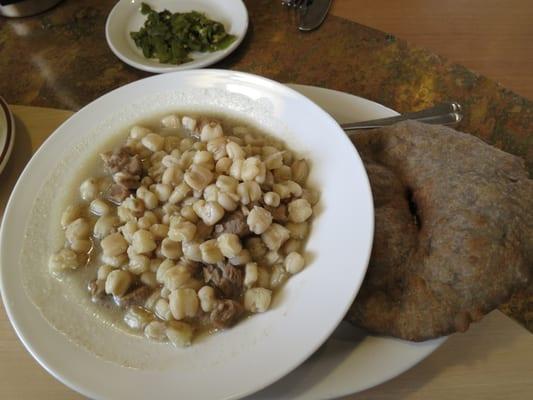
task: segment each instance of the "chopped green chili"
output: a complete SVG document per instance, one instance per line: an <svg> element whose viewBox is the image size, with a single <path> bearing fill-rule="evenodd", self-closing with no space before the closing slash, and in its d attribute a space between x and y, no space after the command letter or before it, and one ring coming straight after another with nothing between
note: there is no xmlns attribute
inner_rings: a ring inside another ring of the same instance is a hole
<svg viewBox="0 0 533 400"><path fill-rule="evenodd" d="M145 23L138 32L129 32L137 47L142 50L144 57L158 59L160 63L181 64L192 60L189 55L192 51L211 52L226 48L234 41L236 37L227 33L222 23L207 18L203 13L195 11L183 13L172 13L167 10L159 12L155 11L146 3L141 4L141 13L148 16Z"/></svg>

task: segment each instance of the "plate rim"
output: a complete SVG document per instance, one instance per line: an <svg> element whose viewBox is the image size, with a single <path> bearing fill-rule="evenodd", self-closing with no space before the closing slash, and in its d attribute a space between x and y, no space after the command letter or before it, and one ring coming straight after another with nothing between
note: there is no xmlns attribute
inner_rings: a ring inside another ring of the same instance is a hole
<svg viewBox="0 0 533 400"><path fill-rule="evenodd" d="M332 325L327 336L320 340L307 352L300 357L298 362L289 369L256 386L253 390L247 389L238 391L224 398L238 398L250 395L272 384L296 368L316 351L329 337L336 328L353 301L363 281L371 251L374 226L374 212L372 194L369 181L361 159L355 147L349 146L354 158L354 162L362 168L362 183L370 201L369 210L369 243L366 257L361 258L364 263L364 269L346 306L336 324ZM66 377L61 371L53 370L46 362L23 333L19 325L20 321L14 317L12 305L6 298L4 274L5 269L0 266L0 290L7 314L11 324L24 346L28 351L44 369L61 382L77 392L95 398L99 398L98 394L92 391L86 386L78 386L76 381ZM329 123L338 126L337 122L317 104L299 92L283 84L265 77L244 72L219 69L195 69L176 72L174 74L213 74L218 77L244 77L261 86L268 87L285 91L312 107L324 113L324 117ZM74 116L89 107L94 103L125 87L139 85L141 81L152 79L166 79L159 75L155 75L150 77L132 82L105 94L85 106L62 123L45 141L34 154L22 172L9 198L6 208L6 212L0 228L0 251L4 246L4 237L6 230L8 211L12 209L15 195L20 189L21 183L33 166L34 161L54 139L56 132L64 128ZM347 136L341 134L340 139L351 145L350 141ZM338 131L343 132L339 126Z"/></svg>
<svg viewBox="0 0 533 400"><path fill-rule="evenodd" d="M5 142L0 152L0 175L7 164L11 155L14 146L15 132L15 123L14 116L9 107L6 101L0 96L0 109L4 115L6 120L6 131Z"/></svg>
<svg viewBox="0 0 533 400"><path fill-rule="evenodd" d="M192 66L186 66L192 62L177 65L161 64L161 66L154 66L134 61L126 56L115 46L114 39L110 32L110 26L112 18L115 17L123 3L130 2L132 0L119 0L113 7L106 18L105 29L105 33L106 41L113 54L123 62L132 67L146 72L157 73L166 73L187 70L198 69L209 66L218 62L225 58L235 51L241 44L247 34L249 27L249 16L247 8L242 0L234 0L244 11L245 20L244 21L244 29L242 33L238 35L236 40L228 48L220 50L219 54L205 59Z"/></svg>

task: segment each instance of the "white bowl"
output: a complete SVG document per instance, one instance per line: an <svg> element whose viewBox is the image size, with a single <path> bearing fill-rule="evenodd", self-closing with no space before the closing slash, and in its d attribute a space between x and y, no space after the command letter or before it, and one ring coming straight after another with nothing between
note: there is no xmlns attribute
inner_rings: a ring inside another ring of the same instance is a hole
<svg viewBox="0 0 533 400"><path fill-rule="evenodd" d="M279 379L303 362L327 339L346 313L362 282L370 254L373 235L373 207L369 183L362 163L354 147L335 121L319 107L298 93L276 82L244 73L218 70L194 70L156 76L132 83L107 94L82 109L58 128L33 157L21 176L9 200L0 234L1 291L9 318L25 346L44 367L65 384L91 398L118 398L145 399L157 394L157 398L235 398L252 393ZM151 343L142 338L124 334L83 313L83 301L67 297L61 283L48 276L46 260L58 243L51 233L57 231L61 196L77 169L105 140L121 129L155 113L180 110L194 110L207 113L217 111L246 120L283 139L289 147L312 161L310 183L321 190L321 198L306 249L309 262L302 272L292 277L276 296L271 311L244 320L232 329L197 342L187 349L175 349L168 345ZM46 307L62 311L49 313Z"/></svg>
<svg viewBox="0 0 533 400"><path fill-rule="evenodd" d="M225 49L214 52L207 52L203 53L197 52L191 53L192 61L180 65L162 64L158 60L145 58L130 36L130 32L139 30L147 18L140 13L140 7L143 0L119 0L107 18L105 30L107 43L115 55L124 62L135 68L149 72L160 73L199 68L211 65L224 58L236 49L245 37L248 26L248 13L242 0L226 0L222 2L217 0L154 0L146 2L154 9L160 11L167 9L172 12L181 12L198 11L203 12L211 19L221 22L228 33L236 36L236 40Z"/></svg>

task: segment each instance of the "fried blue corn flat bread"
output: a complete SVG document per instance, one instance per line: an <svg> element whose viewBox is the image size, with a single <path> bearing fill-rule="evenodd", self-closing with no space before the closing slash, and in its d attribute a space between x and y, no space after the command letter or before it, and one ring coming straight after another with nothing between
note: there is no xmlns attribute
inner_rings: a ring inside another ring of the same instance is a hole
<svg viewBox="0 0 533 400"><path fill-rule="evenodd" d="M375 205L375 236L369 268L361 289L346 318L357 325L373 333L388 335L414 341L421 341L467 329L472 321L476 321L508 299L514 291L525 286L530 278L533 260L533 181L529 179L521 159L491 146L472 136L448 128L409 121L377 130L366 131L356 135L354 142L365 163L372 187Z"/></svg>

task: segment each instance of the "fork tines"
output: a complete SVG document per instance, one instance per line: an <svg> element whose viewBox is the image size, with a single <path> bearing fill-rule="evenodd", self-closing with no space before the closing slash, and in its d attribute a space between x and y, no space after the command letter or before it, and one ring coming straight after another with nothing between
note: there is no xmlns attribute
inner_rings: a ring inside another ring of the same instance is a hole
<svg viewBox="0 0 533 400"><path fill-rule="evenodd" d="M308 1L309 0L282 0L281 3L283 6L297 8L301 8L305 7Z"/></svg>

